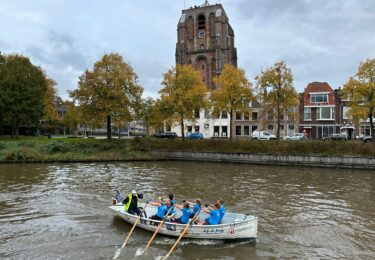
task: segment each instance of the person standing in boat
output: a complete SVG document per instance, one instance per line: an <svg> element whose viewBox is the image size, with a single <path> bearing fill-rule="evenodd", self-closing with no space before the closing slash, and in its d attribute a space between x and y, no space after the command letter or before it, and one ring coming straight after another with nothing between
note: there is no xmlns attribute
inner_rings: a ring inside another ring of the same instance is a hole
<svg viewBox="0 0 375 260"><path fill-rule="evenodd" d="M190 212L190 207L188 202L184 202L184 204L182 205L175 204L175 207L181 210L182 212L182 216L179 218L175 219L175 222L181 224L187 224L189 222L191 211Z"/></svg>
<svg viewBox="0 0 375 260"><path fill-rule="evenodd" d="M201 204L201 200L200 198L196 198L195 201L195 203L189 202L191 201L185 201L190 204L188 205L193 207L193 211L191 213L190 218L193 218L197 212L198 212L202 205Z"/></svg>
<svg viewBox="0 0 375 260"><path fill-rule="evenodd" d="M218 203L215 203L213 207L213 208L207 205L207 208L203 207L202 210L210 215L208 218L206 218L204 222L202 221L198 224L209 225L215 225L219 224L220 218L220 214L219 207L220 207Z"/></svg>
<svg viewBox="0 0 375 260"><path fill-rule="evenodd" d="M138 199L143 199L143 194L139 194L134 190L123 200L122 204L126 205L125 206L125 211L129 213L129 214L138 215L138 217L141 213L141 211L139 207L138 206Z"/></svg>
<svg viewBox="0 0 375 260"><path fill-rule="evenodd" d="M219 224L223 223L222 222L222 220L225 214L224 200L221 198L217 200L217 203L219 206L220 217Z"/></svg>

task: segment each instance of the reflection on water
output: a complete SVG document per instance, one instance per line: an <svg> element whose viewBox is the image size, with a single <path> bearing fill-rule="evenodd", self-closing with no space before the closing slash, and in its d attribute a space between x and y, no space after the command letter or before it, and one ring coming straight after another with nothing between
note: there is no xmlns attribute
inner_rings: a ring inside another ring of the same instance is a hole
<svg viewBox="0 0 375 260"><path fill-rule="evenodd" d="M109 212L108 207L116 187L128 192L133 189L145 193L147 198L174 193L178 201L188 198L200 197L210 202L220 197L225 198L227 210L257 215L259 219L258 243L241 243L227 244L223 242L184 240L173 255L181 259L203 259L330 258L341 259L346 258L375 259L374 243L375 239L375 211L373 203L375 190L375 177L373 172L342 170L204 163L184 162L159 162L155 163L65 164L41 165L0 165L0 258L77 259L92 259L111 258L131 227ZM132 259L136 254L138 259L154 259L165 255L175 240L167 237L158 237L146 253L142 250L152 234L137 229L126 248L120 256L124 259Z"/></svg>

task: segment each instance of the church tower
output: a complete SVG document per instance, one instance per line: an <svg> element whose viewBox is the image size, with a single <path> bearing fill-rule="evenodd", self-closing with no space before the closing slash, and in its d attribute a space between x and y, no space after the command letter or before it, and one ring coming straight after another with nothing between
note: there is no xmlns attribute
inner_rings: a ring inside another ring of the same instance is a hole
<svg viewBox="0 0 375 260"><path fill-rule="evenodd" d="M237 50L234 44L234 32L229 22L229 20L221 4L210 5L207 0L202 6L196 6L183 10L177 28L177 34L178 38L176 46L176 64L190 64L201 72L203 82L210 91L216 88L213 82L213 78L221 74L224 64L228 63L237 67Z"/></svg>

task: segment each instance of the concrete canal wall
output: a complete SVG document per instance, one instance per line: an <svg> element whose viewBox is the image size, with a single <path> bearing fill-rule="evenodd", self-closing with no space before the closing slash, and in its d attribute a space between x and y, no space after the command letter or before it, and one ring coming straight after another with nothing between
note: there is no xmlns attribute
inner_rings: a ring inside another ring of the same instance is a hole
<svg viewBox="0 0 375 260"><path fill-rule="evenodd" d="M324 156L294 155L261 154L231 153L200 152L186 152L182 151L170 152L157 150L159 151L151 151L155 159L168 160L191 161L220 162L235 163L257 164L276 165L310 166L314 167L337 168L370 169L375 169L375 158L359 157L346 157Z"/></svg>

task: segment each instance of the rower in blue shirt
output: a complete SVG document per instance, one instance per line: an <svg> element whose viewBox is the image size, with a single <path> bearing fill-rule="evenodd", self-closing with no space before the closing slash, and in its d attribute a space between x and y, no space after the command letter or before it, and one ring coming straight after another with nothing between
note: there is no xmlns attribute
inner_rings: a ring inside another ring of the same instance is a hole
<svg viewBox="0 0 375 260"><path fill-rule="evenodd" d="M217 200L217 204L219 205L220 219L219 223L221 224L222 222L222 220L225 214L224 200L221 198Z"/></svg>
<svg viewBox="0 0 375 260"><path fill-rule="evenodd" d="M170 206L170 202L168 201L164 203L162 199L161 198L157 201L159 202L149 202L149 204L153 206L157 206L157 213L154 215L149 218L157 221L161 221L165 216L167 212L167 207ZM155 224L157 223L153 223L151 224Z"/></svg>
<svg viewBox="0 0 375 260"><path fill-rule="evenodd" d="M182 205L175 204L175 207L181 210L182 210L182 215L181 217L176 219L176 223L183 224L187 224L189 221L191 212L190 209L189 204L190 203L186 202Z"/></svg>
<svg viewBox="0 0 375 260"><path fill-rule="evenodd" d="M202 221L198 224L209 225L218 225L220 220L220 216L219 205L218 203L215 203L212 209L209 205L207 208L202 208L202 210L211 215L207 218L206 218L204 222Z"/></svg>
<svg viewBox="0 0 375 260"><path fill-rule="evenodd" d="M185 201L190 204L188 205L194 208L193 209L193 210L190 216L190 218L193 218L197 212L198 212L201 207L201 199L197 198L195 199L195 203L189 202L191 201Z"/></svg>

